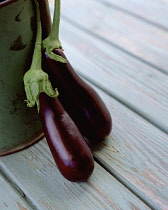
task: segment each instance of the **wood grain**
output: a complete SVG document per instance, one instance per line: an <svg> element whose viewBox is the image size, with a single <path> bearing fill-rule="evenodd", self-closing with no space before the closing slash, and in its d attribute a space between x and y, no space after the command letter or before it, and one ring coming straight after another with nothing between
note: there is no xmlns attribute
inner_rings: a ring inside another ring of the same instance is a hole
<svg viewBox="0 0 168 210"><path fill-rule="evenodd" d="M15 189L13 185L12 187L11 184L7 182L7 180L2 177L4 176L0 176L0 209L3 210L33 210L25 201L23 197L16 192L19 189Z"/></svg>
<svg viewBox="0 0 168 210"><path fill-rule="evenodd" d="M0 158L0 166L7 175L10 180L16 183L20 189L24 192L26 196L33 204L37 209L41 209L45 210L52 209L62 210L66 209L70 210L79 209L117 209L150 209L141 201L119 182L109 174L101 167L95 162L95 167L94 172L90 179L85 183L73 183L66 180L61 176L55 164L47 145L45 139L34 146L24 151L8 156Z"/></svg>
<svg viewBox="0 0 168 210"><path fill-rule="evenodd" d="M112 46L94 37L87 33L82 31L78 28L70 24L65 21L62 21L60 32L60 38L61 36L63 46L66 53L71 48L75 49L78 53L84 55L85 59L90 60L100 67L114 71L117 69L122 73L122 72L126 74L130 77L142 84L146 87L151 89L163 96L167 97L168 93L168 76L156 70L155 68L148 66L144 63ZM72 53L67 54L73 54Z"/></svg>
<svg viewBox="0 0 168 210"><path fill-rule="evenodd" d="M168 209L168 152L167 154L168 146L168 136L146 121L139 117L128 109L114 100L113 101L110 97L99 92L108 106L111 111L113 118L113 130L112 134L108 139L98 146L94 154L95 156L105 167L128 187L137 194L155 209Z"/></svg>
<svg viewBox="0 0 168 210"><path fill-rule="evenodd" d="M168 52L168 39L167 32L133 17L113 8L96 1L95 0L87 1L74 0L73 3L69 0L62 2L62 18L66 17L66 21L67 20L72 22L84 30L88 30L89 32L102 39L109 44L114 46L130 54L140 60L146 62L149 66L153 66L159 70L168 73L167 67L168 65L168 58L167 60Z"/></svg>
<svg viewBox="0 0 168 210"><path fill-rule="evenodd" d="M94 16L93 21L97 21L94 28L92 25L92 18L90 18L90 13L92 14L94 9L82 8L86 6L83 1L80 5L80 11L70 16L68 12L73 6L67 5L66 20L68 24L63 23L62 35L64 43L65 52L75 68L86 78L93 82L98 86L102 88L125 103L127 99L127 105L134 104L132 108L137 110L144 116L150 116L150 119L154 117L156 122L161 121L165 117L162 127L167 126L167 106L164 102L166 98L165 92L167 88L163 85L167 84L167 77L165 77L154 69L132 57L116 50L110 46L101 43L83 30L78 30L73 27L73 23L68 21L68 19L75 22L79 21L87 29L91 24L90 31L95 29L97 34L97 29L101 20L101 14L99 19ZM168 209L168 204L166 195L168 190L167 179L168 174L167 167L168 160L167 155L168 136L158 130L153 126L143 120L134 113L129 116L130 110L123 106L121 108L118 103L110 105L112 100L108 98L104 99L111 107L114 122L118 127L115 132L115 124L113 131L113 138L109 138L106 142L99 146L99 150L94 153L96 158L112 173L127 186L141 197L155 209ZM138 77L138 71L133 69L138 68L140 72L145 72L141 78ZM102 31L102 37L107 37L103 30L98 30L98 34ZM164 88L160 91L161 82ZM99 15L101 10L97 10L97 15ZM156 75L150 79L149 75ZM116 118L113 109L117 112ZM165 110L165 115L160 116ZM78 3L74 5L78 9ZM160 85L157 87L157 80ZM86 14L86 10L91 12ZM159 106L163 102L162 108ZM114 33L117 30L114 27ZM154 116L156 112L157 117Z"/></svg>
<svg viewBox="0 0 168 210"><path fill-rule="evenodd" d="M11 184L15 185L17 189L25 195L27 200L33 205L33 209L56 209L60 210L89 209L148 209L149 205L152 209L163 210L168 210L168 135L163 132L135 113L136 112L167 132L168 127L168 122L167 118L168 110L167 88L168 84L167 76L158 71L159 69L166 73L168 61L167 58L167 42L168 40L166 32L155 26L118 9L92 0L88 2L74 0L73 4L68 0L63 2L63 16L67 23L63 22L62 36L66 55L77 71L86 78L94 83L100 88L104 89L107 94L99 90L101 89L96 89L107 105L113 118L113 130L110 136L103 142L93 149L93 153L96 160L94 173L86 183L72 183L64 179L60 174L54 162L45 140L44 140L24 151L4 157L0 158L0 168L8 179L8 183L5 179L0 178L1 185L0 192L2 196L4 209L8 209L8 203L15 203L15 208L24 210L29 209L23 199L11 188ZM11 196L11 201L4 192L9 192ZM124 105L129 107L135 111L133 112ZM160 0L158 2L167 2L164 0ZM146 201L146 206L141 200ZM19 204L15 202L19 199ZM74 28L73 24L77 24ZM119 103L120 100L123 104Z"/></svg>
<svg viewBox="0 0 168 210"><path fill-rule="evenodd" d="M93 150L96 159L109 171L130 189L140 197L154 209L167 209L168 205L168 157L167 153L168 147L168 136L124 106L99 90L98 92L106 103L113 117L113 130L111 136ZM60 209L67 205L72 207L80 205L85 205L79 202L88 203L89 207L96 208L103 208L115 205L118 208L124 209L124 207L119 207L123 202L127 202L131 199L127 197L122 201L123 197L118 198L118 202L114 205L116 197L115 196L123 195L124 187L120 190L116 190L114 185L110 180L106 180L106 172L101 172L102 169L96 163L96 168L89 182L89 190L88 187L88 183L80 185L67 182L60 175L53 162L51 155L44 141L23 152L10 156L1 158L0 165L3 170L9 177L9 179L13 179L27 196L32 200L35 206L43 206L44 197L46 200L47 206L54 202L54 206L59 204L57 204L60 197L64 196L67 204L63 202L59 203ZM82 201L80 201L73 195L77 196L82 194ZM98 196L97 194L99 188L102 193L102 198L100 198L100 193ZM105 183L111 188L107 190ZM109 199L113 204L106 203ZM130 205L128 203L124 203L125 207ZM81 186L85 188L81 193ZM68 195L65 194L68 187ZM113 179L109 174L110 179ZM66 200L68 199L70 203Z"/></svg>
<svg viewBox="0 0 168 210"><path fill-rule="evenodd" d="M156 0L158 1L150 0L116 0L118 1L112 0L100 0L100 2L107 4L109 4L108 5L127 13L128 14L133 15L134 18L138 18L156 26L156 27L160 27L161 29L168 30L168 21L167 23L168 17L168 6L167 8L168 1L166 0Z"/></svg>
<svg viewBox="0 0 168 210"><path fill-rule="evenodd" d="M75 69L86 78L93 82L99 86L131 108L160 128L166 132L168 132L168 97L167 99L168 91L168 77L152 68L149 67L126 54L121 53L98 40L97 40L76 28L65 23L62 23L62 41L67 57Z"/></svg>

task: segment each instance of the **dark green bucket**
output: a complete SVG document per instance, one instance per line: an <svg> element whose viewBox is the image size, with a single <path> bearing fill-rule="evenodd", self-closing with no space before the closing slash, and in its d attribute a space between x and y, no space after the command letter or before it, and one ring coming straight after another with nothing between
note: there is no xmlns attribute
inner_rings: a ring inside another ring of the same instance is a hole
<svg viewBox="0 0 168 210"><path fill-rule="evenodd" d="M26 99L23 82L23 75L30 67L36 32L36 21L35 8L33 0L9 0L3 1L1 0L0 5L0 156L9 154L20 150L34 143L43 137L42 127L36 108L27 108L26 102L23 101ZM45 0L41 0L40 2L45 18L44 26L49 27L50 18L47 1Z"/></svg>

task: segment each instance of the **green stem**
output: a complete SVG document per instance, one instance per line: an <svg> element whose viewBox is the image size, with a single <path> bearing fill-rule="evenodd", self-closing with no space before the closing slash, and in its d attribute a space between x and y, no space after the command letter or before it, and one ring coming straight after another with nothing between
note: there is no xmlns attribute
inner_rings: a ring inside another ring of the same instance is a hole
<svg viewBox="0 0 168 210"><path fill-rule="evenodd" d="M42 46L41 48L42 40L42 31L39 6L37 0L35 0L37 11L36 13L37 17L37 29L35 46L33 55L32 62L30 69L24 74L24 79L23 77L24 82L25 90L27 98L26 102L28 107L33 107L36 103L37 105L38 112L40 107L39 97L40 93L44 92L45 93L49 96L52 97L56 97L58 96L58 92L57 89L53 90L48 74L43 71L42 68Z"/></svg>
<svg viewBox="0 0 168 210"><path fill-rule="evenodd" d="M60 12L61 8L60 10L61 5L60 0L55 0L54 9L54 15L52 28L51 32L49 36L50 36L51 41L56 41L56 42L58 41L59 43L59 33L60 17Z"/></svg>
<svg viewBox="0 0 168 210"><path fill-rule="evenodd" d="M53 25L52 26L51 32L47 38L43 40L42 45L46 52L49 57L54 60L57 61L64 63L67 63L67 60L61 56L60 56L53 52L54 49L59 49L63 50L62 47L61 43L59 39L59 30L60 18L60 14L61 0L55 0L54 11Z"/></svg>
<svg viewBox="0 0 168 210"><path fill-rule="evenodd" d="M36 70L41 69L42 57L42 46L41 48L42 42L42 30L40 16L40 11L38 2L35 1L36 5L36 9L37 21L37 31L35 44L34 51L32 59L31 67L30 68L34 70Z"/></svg>

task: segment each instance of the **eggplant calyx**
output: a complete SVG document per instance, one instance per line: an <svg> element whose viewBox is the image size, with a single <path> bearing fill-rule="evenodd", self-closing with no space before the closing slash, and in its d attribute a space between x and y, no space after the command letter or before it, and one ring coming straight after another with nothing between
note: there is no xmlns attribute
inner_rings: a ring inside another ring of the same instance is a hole
<svg viewBox="0 0 168 210"><path fill-rule="evenodd" d="M45 93L49 96L52 97L56 97L58 96L58 92L57 89L54 90L49 80L48 74L43 71L42 68L42 46L41 48L42 42L42 34L41 23L39 5L37 1L38 0L35 0L37 16L37 32L36 37L35 46L33 54L31 66L29 70L24 74L24 79L23 77L24 83L24 85L27 98L26 102L28 107L33 107L36 103L37 105L37 109L39 113L39 108L40 106L39 101L39 97L40 93L44 92Z"/></svg>
<svg viewBox="0 0 168 210"><path fill-rule="evenodd" d="M54 60L62 63L67 63L67 60L61 56L58 55L53 52L55 50L53 49L58 49L63 50L61 43L59 40L59 39L52 40L52 37L51 39L50 35L44 40L43 40L42 44L42 48L45 49L46 52L49 57Z"/></svg>
<svg viewBox="0 0 168 210"><path fill-rule="evenodd" d="M52 97L56 97L58 96L58 92L57 89L54 90L48 78L48 74L43 71L42 69L36 70L35 71L31 69L25 73L24 78L25 90L27 98L26 102L28 107L33 107L36 103L37 105L37 109L39 113L39 106L40 108L39 101L39 97L40 93L44 92L45 93L49 96Z"/></svg>

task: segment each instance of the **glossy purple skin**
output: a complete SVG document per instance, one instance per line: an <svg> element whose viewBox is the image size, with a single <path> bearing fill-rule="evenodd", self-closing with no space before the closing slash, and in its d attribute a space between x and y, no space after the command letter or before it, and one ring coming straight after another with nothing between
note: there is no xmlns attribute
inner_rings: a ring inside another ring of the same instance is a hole
<svg viewBox="0 0 168 210"><path fill-rule="evenodd" d="M111 116L106 106L100 97L95 90L83 81L76 73L72 67L69 62L65 64L55 61L49 58L45 52L43 55L43 68L48 74L51 82L54 88L58 88L59 94L59 99L65 109L71 117L76 124L83 136L87 139L91 141L98 142L103 140L110 134L112 127L112 121ZM58 49L54 49L54 53L63 57L67 59L62 51Z"/></svg>
<svg viewBox="0 0 168 210"><path fill-rule="evenodd" d="M92 154L83 137L76 126L59 101L58 98L49 98L46 94L42 93L39 98L40 100L40 115L42 122L46 138L51 151L58 168L63 176L70 181L77 182L85 181L89 178L93 171L94 167L94 162Z"/></svg>

